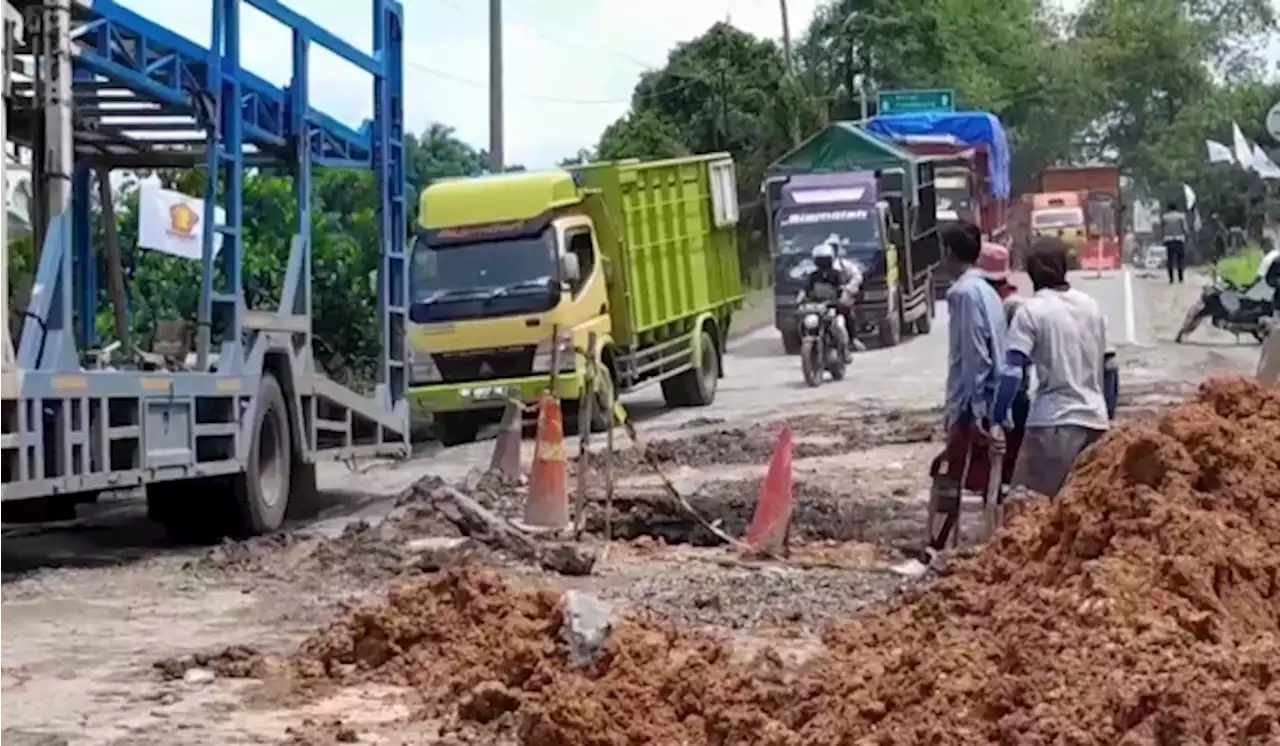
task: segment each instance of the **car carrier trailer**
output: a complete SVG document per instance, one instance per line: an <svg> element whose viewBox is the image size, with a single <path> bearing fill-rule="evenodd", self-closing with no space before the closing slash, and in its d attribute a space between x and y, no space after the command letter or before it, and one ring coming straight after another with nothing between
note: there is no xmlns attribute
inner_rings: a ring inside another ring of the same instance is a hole
<svg viewBox="0 0 1280 746"><path fill-rule="evenodd" d="M75 505L105 492L145 488L150 514L171 528L249 534L277 529L290 505L313 490L317 460L407 454L409 412L406 400L405 331L407 290L403 146L403 14L399 0L372 0L372 52L363 52L275 0L211 0L211 44L207 49L111 1L8 0L24 17L23 42L6 57L6 140L32 152L33 183L46 186L38 196L39 263L17 340L5 325L3 345L3 500L6 518L34 505ZM97 249L91 247L89 184L93 173L146 168L200 169L205 177L205 216L224 208L226 217L203 221L199 312L193 365L154 370L103 363L93 331L98 294ZM344 388L322 374L313 358L311 313L313 273L310 249L311 171L316 166L373 170L378 188L377 286L381 344L377 381L371 397ZM293 175L297 226L291 242L279 308L252 308L244 294L242 269L243 184L247 168L266 167ZM308 100L309 54L321 46L369 75L374 101L373 120L355 130L314 109ZM292 31L292 83L282 89L241 68L241 18L250 5ZM10 315L6 240L5 311ZM30 82L20 81L21 70L41 70ZM109 92L113 107L100 105Z"/></svg>

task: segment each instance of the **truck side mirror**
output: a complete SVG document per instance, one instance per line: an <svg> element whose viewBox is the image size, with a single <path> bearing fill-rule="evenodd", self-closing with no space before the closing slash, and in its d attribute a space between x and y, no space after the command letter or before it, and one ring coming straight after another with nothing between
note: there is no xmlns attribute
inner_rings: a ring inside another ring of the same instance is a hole
<svg viewBox="0 0 1280 746"><path fill-rule="evenodd" d="M565 253L560 258L561 280L566 283L577 283L581 278L581 270L577 254L572 253Z"/></svg>

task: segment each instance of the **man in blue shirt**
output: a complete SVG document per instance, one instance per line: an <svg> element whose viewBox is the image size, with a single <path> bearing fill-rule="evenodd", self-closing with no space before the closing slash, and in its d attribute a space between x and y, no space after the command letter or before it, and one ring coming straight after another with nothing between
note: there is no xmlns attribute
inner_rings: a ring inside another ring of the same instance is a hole
<svg viewBox="0 0 1280 746"><path fill-rule="evenodd" d="M961 493L964 488L985 493L990 469L1002 469L1003 463L992 464L992 445L998 445L997 452L1003 453L1003 443L993 443L992 413L1000 377L999 366L1005 355L1006 319L1001 299L980 269L976 267L982 245L981 229L970 223L961 223L943 233L949 268L958 277L947 293L949 324L949 346L945 420L947 435L947 445L931 466L932 484L927 525L930 550L939 551L944 548L959 519ZM939 512L945 517L942 526L934 526Z"/></svg>

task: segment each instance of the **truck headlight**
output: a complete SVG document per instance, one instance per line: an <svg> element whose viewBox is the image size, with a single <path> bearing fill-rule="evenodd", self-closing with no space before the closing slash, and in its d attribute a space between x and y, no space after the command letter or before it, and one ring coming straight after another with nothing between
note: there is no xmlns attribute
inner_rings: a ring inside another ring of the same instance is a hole
<svg viewBox="0 0 1280 746"><path fill-rule="evenodd" d="M558 336L555 341L559 372L572 371L576 368L572 337ZM552 340L547 340L538 344L533 361L533 373L550 373L552 360Z"/></svg>
<svg viewBox="0 0 1280 746"><path fill-rule="evenodd" d="M409 371L410 385L425 384L441 382L442 378L433 358L430 354L418 351L410 346L408 352Z"/></svg>

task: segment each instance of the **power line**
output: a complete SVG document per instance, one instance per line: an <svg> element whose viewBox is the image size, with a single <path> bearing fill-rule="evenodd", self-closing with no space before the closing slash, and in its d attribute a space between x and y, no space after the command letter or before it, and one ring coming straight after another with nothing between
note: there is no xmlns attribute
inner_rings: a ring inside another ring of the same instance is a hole
<svg viewBox="0 0 1280 746"><path fill-rule="evenodd" d="M626 99L582 99L564 98L527 93L516 90L507 90L507 94L528 100L549 103L569 105L609 105L628 104L632 102L633 96ZM405 66L430 75L479 89L488 89L488 83L460 76L430 67L407 59ZM704 78L672 72L674 76L687 78L686 82L662 91L663 95L680 91L693 87L695 84L710 85Z"/></svg>
<svg viewBox="0 0 1280 746"><path fill-rule="evenodd" d="M523 31L559 47L570 47L597 55L610 55L627 61L649 72L663 72L663 66L656 66L625 53L607 49L600 49L572 43L548 35L533 27L523 26ZM565 105L619 105L633 103L635 96L633 87L633 94L625 99L578 99L534 94L508 89L507 94L526 100ZM714 88L720 84L700 75L686 71L666 69L665 74L687 81L666 89L655 95L664 95L681 92L700 84ZM406 66L436 77L476 88L488 89L488 83L467 78L406 59ZM454 0L437 0L443 4L449 6L460 12L474 12L474 7L466 8Z"/></svg>
<svg viewBox="0 0 1280 746"><path fill-rule="evenodd" d="M555 46L573 48L599 56L603 55L613 57L646 70L660 69L662 65L656 65L624 52L607 48L589 46L575 41L570 41L550 35L533 26L521 25L523 32L548 42ZM465 7L454 0L437 0L443 4L447 5L460 12L473 13L475 7Z"/></svg>

